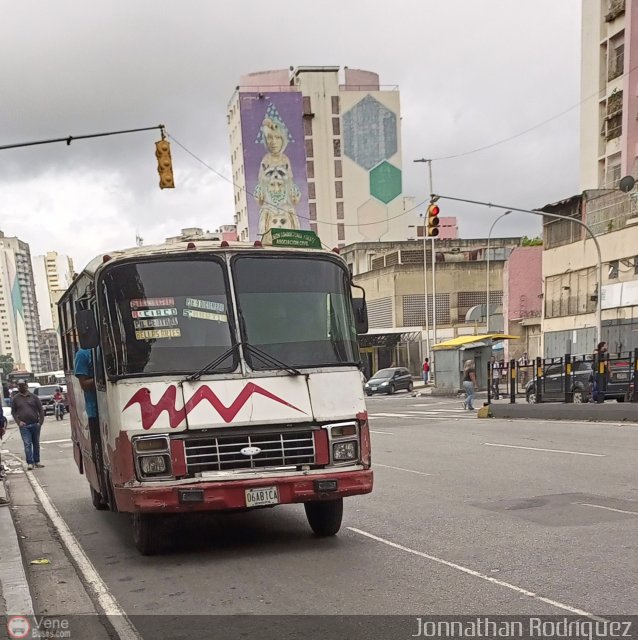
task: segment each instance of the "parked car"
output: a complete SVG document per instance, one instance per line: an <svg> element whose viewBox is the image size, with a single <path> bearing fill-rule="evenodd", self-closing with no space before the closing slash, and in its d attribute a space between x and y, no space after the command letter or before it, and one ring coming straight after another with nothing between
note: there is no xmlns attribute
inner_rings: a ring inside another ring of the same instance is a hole
<svg viewBox="0 0 638 640"><path fill-rule="evenodd" d="M612 399L622 402L631 398L633 391L630 387L631 379L631 367L629 361L619 360L610 360L609 365L609 373L604 394L606 399ZM590 401L592 393L592 385L594 377L593 364L592 360L574 360L573 365L572 385L570 390L572 403L581 403ZM542 397L542 402L565 401L563 364L561 362L545 366ZM536 380L530 380L525 387L527 403L536 404Z"/></svg>
<svg viewBox="0 0 638 640"><path fill-rule="evenodd" d="M407 369L398 367L378 370L364 385L364 389L367 395L371 396L375 393L385 393L390 395L401 389L412 391L413 387L412 377Z"/></svg>
<svg viewBox="0 0 638 640"><path fill-rule="evenodd" d="M57 385L44 385L31 390L34 395L38 396L43 406L45 413L45 415L50 413L52 416L54 413L54 395L59 386Z"/></svg>

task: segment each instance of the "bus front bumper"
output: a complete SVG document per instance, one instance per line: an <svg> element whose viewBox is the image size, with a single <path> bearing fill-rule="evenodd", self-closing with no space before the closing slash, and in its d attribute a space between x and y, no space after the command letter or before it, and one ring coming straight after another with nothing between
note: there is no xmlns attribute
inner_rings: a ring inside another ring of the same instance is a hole
<svg viewBox="0 0 638 640"><path fill-rule="evenodd" d="M371 493L373 486L373 473L371 469L360 469L355 471L329 472L309 476L269 477L208 482L200 481L185 484L159 485L146 484L133 487L114 487L118 510L123 512L172 513L200 511L212 511L241 510L254 507L247 506L247 492L252 489L256 490L277 488L277 502L267 506L325 500L332 500L349 496Z"/></svg>

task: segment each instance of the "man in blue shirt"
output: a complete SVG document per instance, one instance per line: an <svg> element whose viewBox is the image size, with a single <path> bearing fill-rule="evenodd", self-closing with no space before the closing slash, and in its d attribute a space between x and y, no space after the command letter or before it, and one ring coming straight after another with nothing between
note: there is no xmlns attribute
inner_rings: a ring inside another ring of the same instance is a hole
<svg viewBox="0 0 638 640"><path fill-rule="evenodd" d="M97 398L95 382L92 350L79 349L75 357L74 372L84 393L86 411L88 419L91 444L92 459L95 465L99 480L101 499L102 504L106 504L104 486L102 443L98 415Z"/></svg>

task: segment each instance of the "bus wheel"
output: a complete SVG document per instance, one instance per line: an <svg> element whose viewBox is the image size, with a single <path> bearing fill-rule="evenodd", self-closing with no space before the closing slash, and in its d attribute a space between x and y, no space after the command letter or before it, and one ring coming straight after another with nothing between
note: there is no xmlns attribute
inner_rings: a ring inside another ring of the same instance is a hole
<svg viewBox="0 0 638 640"><path fill-rule="evenodd" d="M316 535L321 537L334 536L339 530L341 525L343 513L343 498L321 502L308 502L304 504L306 515L310 526Z"/></svg>
<svg viewBox="0 0 638 640"><path fill-rule="evenodd" d="M108 509L108 505L103 499L100 493L95 490L91 485L90 487L91 497L92 503L95 509L100 510L104 510Z"/></svg>
<svg viewBox="0 0 638 640"><path fill-rule="evenodd" d="M153 514L134 512L132 516L133 539L136 547L142 555L154 555L162 551L162 537L159 526L161 517L157 514Z"/></svg>

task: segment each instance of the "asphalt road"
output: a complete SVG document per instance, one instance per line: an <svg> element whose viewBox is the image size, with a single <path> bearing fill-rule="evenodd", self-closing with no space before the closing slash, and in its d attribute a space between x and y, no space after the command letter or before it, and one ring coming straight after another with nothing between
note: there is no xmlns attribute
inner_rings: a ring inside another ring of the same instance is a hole
<svg viewBox="0 0 638 640"><path fill-rule="evenodd" d="M118 604L128 614L406 614L539 614L638 614L638 426L588 423L482 420L463 410L459 401L401 395L369 398L376 489L371 495L346 500L343 528L335 539L314 539L300 505L244 514L183 519L172 552L159 557L141 557L133 545L128 515L94 511L87 482L75 471L67 425L48 418L42 433L44 467L35 474ZM21 451L16 432L6 446L14 452ZM144 636L144 620L133 619Z"/></svg>

